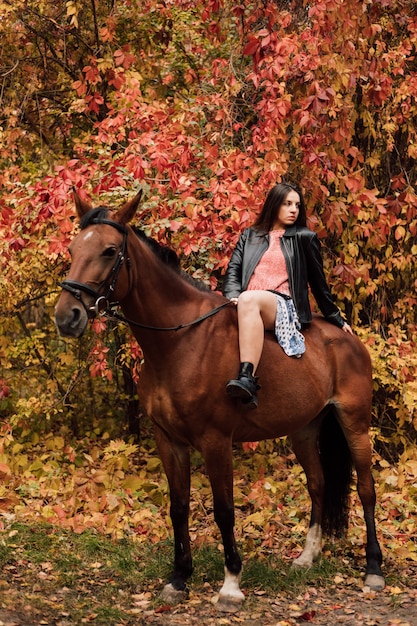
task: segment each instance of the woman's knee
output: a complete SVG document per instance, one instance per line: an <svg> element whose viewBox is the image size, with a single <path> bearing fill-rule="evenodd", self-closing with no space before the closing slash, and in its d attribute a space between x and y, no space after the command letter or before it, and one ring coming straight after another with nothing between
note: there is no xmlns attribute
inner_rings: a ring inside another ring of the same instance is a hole
<svg viewBox="0 0 417 626"><path fill-rule="evenodd" d="M254 291L245 291L240 294L238 299L237 306L239 311L254 309L259 311L260 305L259 299Z"/></svg>

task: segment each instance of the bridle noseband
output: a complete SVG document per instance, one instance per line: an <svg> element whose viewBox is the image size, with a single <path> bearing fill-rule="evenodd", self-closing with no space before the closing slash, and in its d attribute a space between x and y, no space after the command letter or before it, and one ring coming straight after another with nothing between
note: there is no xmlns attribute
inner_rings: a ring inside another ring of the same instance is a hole
<svg viewBox="0 0 417 626"><path fill-rule="evenodd" d="M111 226L123 234L123 240L115 263L106 278L99 286L96 291L86 284L70 279L66 279L58 283L59 286L73 295L83 306L86 311L88 317L92 319L97 315L106 315L110 306L110 295L114 292L117 280L121 269L126 259L129 268L129 257L126 258L127 242L127 227L112 220L101 218L95 218L90 221L88 225L98 225L105 224ZM95 299L94 306L87 307L82 298L82 292ZM106 284L109 284L107 291L103 296L100 292Z"/></svg>

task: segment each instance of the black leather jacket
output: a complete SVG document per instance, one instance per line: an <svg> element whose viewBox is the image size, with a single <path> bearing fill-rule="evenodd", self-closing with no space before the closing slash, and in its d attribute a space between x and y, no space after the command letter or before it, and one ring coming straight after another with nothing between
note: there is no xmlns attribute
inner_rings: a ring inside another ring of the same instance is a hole
<svg viewBox="0 0 417 626"><path fill-rule="evenodd" d="M301 325L307 324L312 320L312 315L309 300L309 285L321 312L328 321L340 327L345 324L338 308L335 304L324 274L320 242L316 234L306 227L291 226L285 232L281 240L281 245L288 273L290 290ZM252 228L247 228L242 233L234 250L228 266L223 287L224 295L228 298L238 297L240 293L246 290L250 279L259 261L269 246L269 235L260 232Z"/></svg>

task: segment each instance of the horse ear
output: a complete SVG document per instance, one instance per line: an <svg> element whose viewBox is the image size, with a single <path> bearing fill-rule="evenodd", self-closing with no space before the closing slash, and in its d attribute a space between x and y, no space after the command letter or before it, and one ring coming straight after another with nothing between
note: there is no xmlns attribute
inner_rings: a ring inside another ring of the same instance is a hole
<svg viewBox="0 0 417 626"><path fill-rule="evenodd" d="M125 203L117 213L117 221L122 224L128 224L134 216L137 210L140 201L142 197L142 190L140 190L138 194L131 200Z"/></svg>
<svg viewBox="0 0 417 626"><path fill-rule="evenodd" d="M81 219L86 213L92 209L91 205L85 201L81 199L74 187L73 191L73 195L77 213L79 218Z"/></svg>

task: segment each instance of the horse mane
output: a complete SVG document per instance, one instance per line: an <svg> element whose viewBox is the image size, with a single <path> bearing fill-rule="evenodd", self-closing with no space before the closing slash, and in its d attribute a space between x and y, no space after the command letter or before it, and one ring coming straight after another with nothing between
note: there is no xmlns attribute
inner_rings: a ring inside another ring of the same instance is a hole
<svg viewBox="0 0 417 626"><path fill-rule="evenodd" d="M154 239L148 236L139 228L133 225L132 228L137 237L146 244L159 259L168 266L172 268L180 277L194 286L200 291L211 291L210 287L206 285L203 281L195 279L181 268L180 260L176 252L167 246L160 243Z"/></svg>
<svg viewBox="0 0 417 626"><path fill-rule="evenodd" d="M176 252L167 246L161 244L154 239L148 236L136 226L131 227L137 237L150 248L157 258L161 260L166 265L175 271L183 279L196 287L199 291L212 291L203 281L195 279L185 272L181 267L180 260ZM89 210L80 220L80 230L84 229L93 223L97 224L102 220L108 219L109 211L107 207L102 206Z"/></svg>
<svg viewBox="0 0 417 626"><path fill-rule="evenodd" d="M176 252L167 246L161 244L154 239L148 236L139 228L135 226L131 226L136 236L149 247L152 251L162 262L176 271L176 273L181 273L180 261Z"/></svg>

